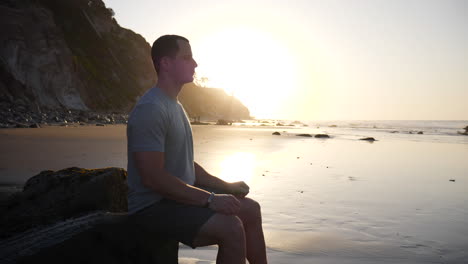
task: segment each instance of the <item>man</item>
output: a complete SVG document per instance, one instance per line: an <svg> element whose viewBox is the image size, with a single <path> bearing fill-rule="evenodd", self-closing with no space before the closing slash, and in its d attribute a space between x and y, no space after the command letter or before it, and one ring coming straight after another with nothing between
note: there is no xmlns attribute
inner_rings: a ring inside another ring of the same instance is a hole
<svg viewBox="0 0 468 264"><path fill-rule="evenodd" d="M196 247L216 244L219 246L217 258L217 263L245 263L246 257L251 264L267 263L264 237L262 228L260 206L256 201L246 197L250 188L243 182L228 183L210 174L194 161L192 135L191 127L184 110L177 97L184 84L192 81L197 64L193 58L189 42L186 38L175 35L166 35L157 39L152 46L152 59L158 75L158 83L141 97L130 115L127 128L128 150L128 180L129 190L128 199L129 213L148 220L145 228L161 235L166 235L194 248ZM223 190L224 194L211 193L195 186L211 189Z"/></svg>

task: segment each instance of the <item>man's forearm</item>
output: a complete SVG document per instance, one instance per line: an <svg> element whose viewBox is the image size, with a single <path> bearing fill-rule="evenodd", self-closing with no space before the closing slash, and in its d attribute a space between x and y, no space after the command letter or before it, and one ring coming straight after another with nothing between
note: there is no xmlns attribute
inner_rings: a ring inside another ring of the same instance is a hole
<svg viewBox="0 0 468 264"><path fill-rule="evenodd" d="M210 188L218 189L220 190L227 191L228 187L228 183L219 178L212 175L207 172L206 171L203 167L201 167L198 163L194 162L195 170L196 180L195 184L198 186L202 186Z"/></svg>
<svg viewBox="0 0 468 264"><path fill-rule="evenodd" d="M200 206L204 206L210 194L203 190L194 187L187 184L164 169L163 165L164 163L164 153L158 152L136 152L132 154L134 157L136 167L141 178L141 181L144 186L155 191L164 197L183 203Z"/></svg>
<svg viewBox="0 0 468 264"><path fill-rule="evenodd" d="M200 206L204 206L209 196L209 192L189 185L185 183L176 177L163 170L159 170L158 172L154 171L152 173L159 173L158 177L146 177L151 180L143 182L145 186L157 192L165 197L182 203Z"/></svg>

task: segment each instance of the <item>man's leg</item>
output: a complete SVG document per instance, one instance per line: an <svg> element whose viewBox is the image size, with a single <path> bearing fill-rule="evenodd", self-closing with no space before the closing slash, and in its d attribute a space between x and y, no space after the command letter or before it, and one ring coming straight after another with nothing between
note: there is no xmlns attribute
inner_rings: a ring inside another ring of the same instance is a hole
<svg viewBox="0 0 468 264"><path fill-rule="evenodd" d="M246 243L243 222L238 216L229 215L215 214L202 226L193 243L195 247L217 244L219 246L216 264L223 264L230 263L235 264L245 264L246 254Z"/></svg>
<svg viewBox="0 0 468 264"><path fill-rule="evenodd" d="M243 199L239 199L241 202L241 210L238 216L242 220L245 232L246 242L247 258L250 264L267 264L266 248L262 225L262 221L260 205L256 201L249 198L245 198Z"/></svg>

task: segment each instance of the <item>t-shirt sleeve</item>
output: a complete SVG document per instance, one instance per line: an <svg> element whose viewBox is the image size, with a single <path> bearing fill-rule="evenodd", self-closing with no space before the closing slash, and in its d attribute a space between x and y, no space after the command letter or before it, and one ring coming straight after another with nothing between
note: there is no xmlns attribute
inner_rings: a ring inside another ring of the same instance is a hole
<svg viewBox="0 0 468 264"><path fill-rule="evenodd" d="M167 118L164 111L158 105L150 104L142 104L135 108L128 123L127 130L128 149L130 152L149 151L165 152L165 139L167 131Z"/></svg>

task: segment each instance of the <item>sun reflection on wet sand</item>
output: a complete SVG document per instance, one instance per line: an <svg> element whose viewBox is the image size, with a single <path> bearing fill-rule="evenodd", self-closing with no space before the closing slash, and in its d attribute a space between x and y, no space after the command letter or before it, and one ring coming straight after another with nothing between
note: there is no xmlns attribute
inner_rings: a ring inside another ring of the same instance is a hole
<svg viewBox="0 0 468 264"><path fill-rule="evenodd" d="M256 155L252 153L248 152L236 152L226 157L220 162L220 166L221 170L218 176L224 180L230 182L243 181L249 183L251 179L254 174L256 163Z"/></svg>

